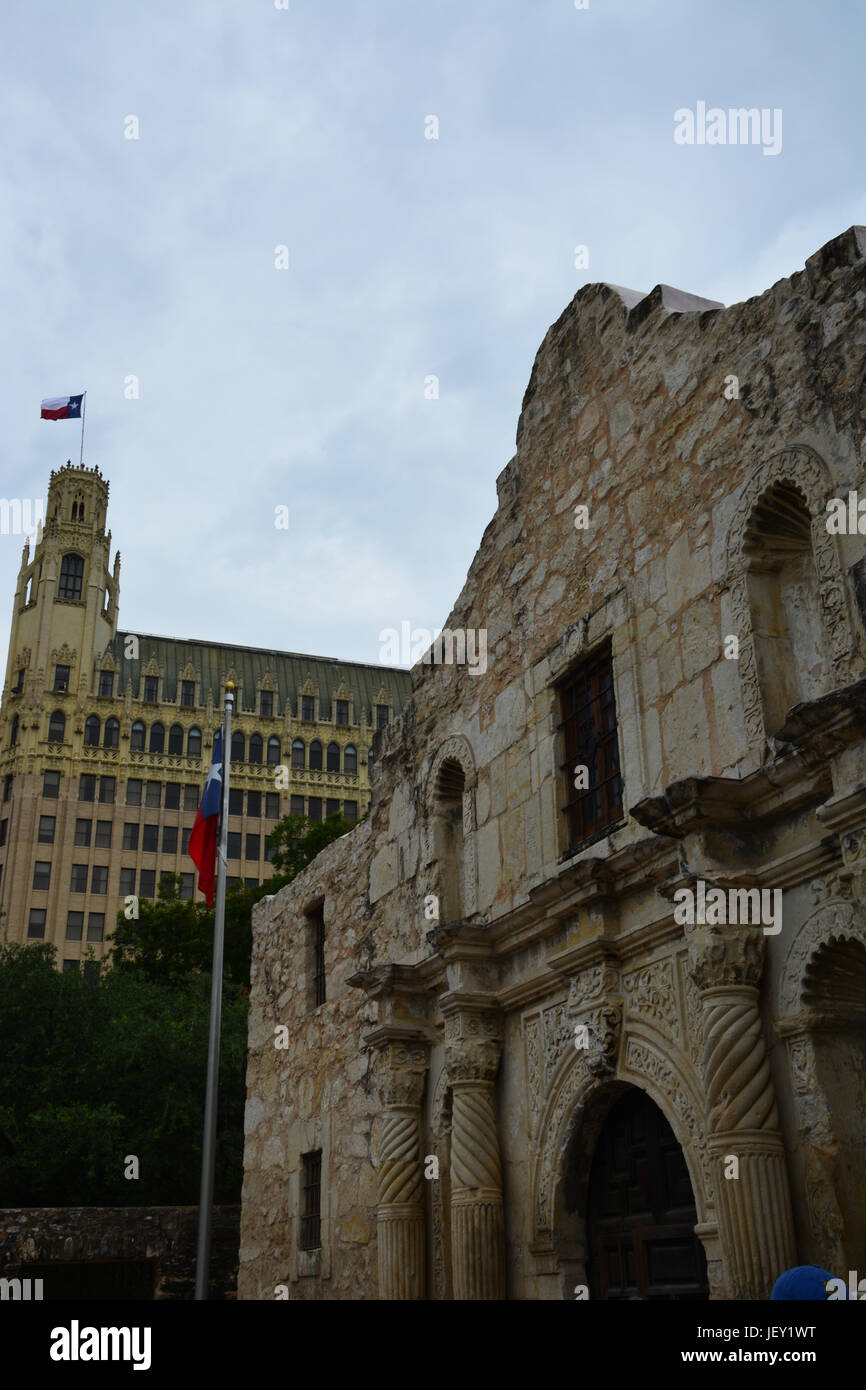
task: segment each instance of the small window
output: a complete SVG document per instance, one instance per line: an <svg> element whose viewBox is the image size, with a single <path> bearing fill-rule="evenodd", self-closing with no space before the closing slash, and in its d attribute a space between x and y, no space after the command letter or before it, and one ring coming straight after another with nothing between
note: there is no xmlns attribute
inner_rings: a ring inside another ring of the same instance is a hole
<svg viewBox="0 0 866 1390"><path fill-rule="evenodd" d="M302 1155L300 1245L301 1250L312 1250L321 1248L321 1173L322 1151L317 1150Z"/></svg>
<svg viewBox="0 0 866 1390"><path fill-rule="evenodd" d="M184 784L184 798L183 807L184 811L195 811L199 808L200 792L198 786L194 784Z"/></svg>
<svg viewBox="0 0 866 1390"><path fill-rule="evenodd" d="M181 684L181 707L190 708L194 707L195 701L195 681L187 680L183 680Z"/></svg>
<svg viewBox="0 0 866 1390"><path fill-rule="evenodd" d="M181 851L184 856L188 854L189 841L192 827L184 827L182 831L181 842Z"/></svg>
<svg viewBox="0 0 866 1390"><path fill-rule="evenodd" d="M137 850L139 837L139 825L134 823L124 823L122 846L123 850Z"/></svg>
<svg viewBox="0 0 866 1390"><path fill-rule="evenodd" d="M202 741L201 730L197 727L192 727L189 731L187 737L187 755L192 758L197 758L201 757Z"/></svg>
<svg viewBox="0 0 866 1390"><path fill-rule="evenodd" d="M92 866L91 890L94 894L103 895L107 894L108 878L108 866Z"/></svg>
<svg viewBox="0 0 866 1390"><path fill-rule="evenodd" d="M245 859L257 862L260 858L260 836L257 834L248 834L246 835L245 852Z"/></svg>
<svg viewBox="0 0 866 1390"><path fill-rule="evenodd" d="M326 768L328 772L340 772L340 753L339 744L332 742L328 744Z"/></svg>
<svg viewBox="0 0 866 1390"><path fill-rule="evenodd" d="M343 769L345 774L353 776L357 774L357 751L353 745L347 745L344 751L344 762Z"/></svg>
<svg viewBox="0 0 866 1390"><path fill-rule="evenodd" d="M81 774L79 780L79 793L78 797L79 801L93 802L95 800L96 782L95 776L91 774Z"/></svg>
<svg viewBox="0 0 866 1390"><path fill-rule="evenodd" d="M561 717L559 728L564 757L561 767L566 795L563 811L567 822L568 849L574 849L618 822L623 814L611 648L609 643L580 664L558 687ZM577 767L586 767L588 786L584 789L575 787Z"/></svg>
<svg viewBox="0 0 866 1390"><path fill-rule="evenodd" d="M241 763L245 762L245 737L243 733L239 731L235 731L232 735L231 740L231 763Z"/></svg>
<svg viewBox="0 0 866 1390"><path fill-rule="evenodd" d="M63 743L65 736L66 715L61 711L53 711L49 720L48 741L54 743Z"/></svg>
<svg viewBox="0 0 866 1390"><path fill-rule="evenodd" d="M38 838L40 842L53 843L54 839L54 831L55 817L47 816L40 817L39 834ZM0 822L0 847L5 846L7 842L8 828L8 818L3 818ZM43 835L43 822L49 830L50 828L50 834Z"/></svg>
<svg viewBox="0 0 866 1390"><path fill-rule="evenodd" d="M306 754L305 745L302 740L297 739L292 742L292 758L291 765L294 770L303 770L306 765L305 752Z"/></svg>
<svg viewBox="0 0 866 1390"><path fill-rule="evenodd" d="M84 913L80 911L69 911L67 914L66 933L66 941L81 941L83 932L84 920Z"/></svg>
<svg viewBox="0 0 866 1390"><path fill-rule="evenodd" d="M103 745L105 748L114 749L118 748L119 744L120 725L118 720L112 717L106 720L104 731Z"/></svg>
<svg viewBox="0 0 866 1390"><path fill-rule="evenodd" d="M24 686L25 668L20 668L17 672L16 681L11 692L17 694L22 692Z"/></svg>
<svg viewBox="0 0 866 1390"><path fill-rule="evenodd" d="M371 747L368 751L367 764L368 778L372 778L372 771L375 761L373 748Z"/></svg>
<svg viewBox="0 0 866 1390"><path fill-rule="evenodd" d="M91 843L92 829L92 819L77 818L75 824L74 845L78 846L89 847Z"/></svg>
<svg viewBox="0 0 866 1390"><path fill-rule="evenodd" d="M346 700L336 700L336 723L339 725L348 725L349 721L349 702Z"/></svg>
<svg viewBox="0 0 866 1390"><path fill-rule="evenodd" d="M345 819L350 822L356 822L358 817L358 805L357 801L351 800L346 800L344 804L343 814Z"/></svg>
<svg viewBox="0 0 866 1390"><path fill-rule="evenodd" d="M161 754L164 750L165 731L162 723L156 722L151 726L149 736L149 752Z"/></svg>
<svg viewBox="0 0 866 1390"><path fill-rule="evenodd" d="M170 727L168 742L168 754L175 756L183 755L184 739L184 731L181 725L175 724Z"/></svg>
<svg viewBox="0 0 866 1390"><path fill-rule="evenodd" d="M81 556L71 553L64 556L61 563L58 591L58 598L65 599L80 600L81 596L84 570L84 561Z"/></svg>
<svg viewBox="0 0 866 1390"><path fill-rule="evenodd" d="M275 819L279 819L280 811L280 798L279 793L268 792L265 796L265 818L270 820Z"/></svg>
<svg viewBox="0 0 866 1390"><path fill-rule="evenodd" d="M245 876L243 881L245 888L249 889L256 888L259 883L259 879L256 877L251 877Z"/></svg>
<svg viewBox="0 0 866 1390"><path fill-rule="evenodd" d="M389 706L378 704L376 707L376 725L377 729L381 729L387 726L389 722Z"/></svg>
<svg viewBox="0 0 866 1390"><path fill-rule="evenodd" d="M314 1007L320 1007L326 1000L325 941L325 929L323 907L308 917L308 928L311 940Z"/></svg>
<svg viewBox="0 0 866 1390"><path fill-rule="evenodd" d="M28 939L43 939L45 935L46 910L38 908L31 908L29 913L28 928Z"/></svg>
<svg viewBox="0 0 866 1390"><path fill-rule="evenodd" d="M325 811L325 816L328 818L339 813L340 804L338 799L333 799L329 798L326 800Z"/></svg>
<svg viewBox="0 0 866 1390"><path fill-rule="evenodd" d="M322 802L321 798L315 797L310 797L308 803L308 817L311 822L320 822L322 819Z"/></svg>
<svg viewBox="0 0 866 1390"><path fill-rule="evenodd" d="M77 959L69 958L64 958L62 966L62 971L64 974L69 973L78 973L80 969L80 963Z"/></svg>
<svg viewBox="0 0 866 1390"><path fill-rule="evenodd" d="M139 720L135 720L131 728L130 745L130 751L143 751L145 747L145 724Z"/></svg>
<svg viewBox="0 0 866 1390"><path fill-rule="evenodd" d="M144 702L149 703L157 703L158 699L159 676L145 676L144 685Z"/></svg>
<svg viewBox="0 0 866 1390"><path fill-rule="evenodd" d="M59 795L61 775L59 771L46 771L43 775L43 788L42 793L43 797L57 799ZM11 777L7 777L4 789L4 800L9 800L11 793Z"/></svg>
<svg viewBox="0 0 866 1390"><path fill-rule="evenodd" d="M243 806L244 794L242 789L229 787L229 815L243 815Z"/></svg>
<svg viewBox="0 0 866 1390"><path fill-rule="evenodd" d="M158 835L159 827L155 824L145 824L142 828L142 848L143 852L152 853L156 853L158 848Z"/></svg>
<svg viewBox="0 0 866 1390"><path fill-rule="evenodd" d="M116 779L112 776L101 776L99 783L99 802L105 804L114 804L115 800L116 784Z"/></svg>
<svg viewBox="0 0 866 1390"><path fill-rule="evenodd" d="M50 861L36 861L34 867L33 883L32 886L34 890L43 891L47 891L50 889L51 867Z"/></svg>
<svg viewBox="0 0 866 1390"><path fill-rule="evenodd" d="M276 848L277 847L269 845L266 839L263 851L263 859L267 862L272 862Z"/></svg>
<svg viewBox="0 0 866 1390"><path fill-rule="evenodd" d="M305 805L303 796L295 795L290 796L290 814L303 816L305 813Z"/></svg>
<svg viewBox="0 0 866 1390"><path fill-rule="evenodd" d="M101 722L97 716L91 715L86 719L84 729L84 746L95 747L99 745L100 728Z"/></svg>
<svg viewBox="0 0 866 1390"><path fill-rule="evenodd" d="M156 886L156 871L152 869L142 869L140 875L140 897L152 900L155 898Z"/></svg>
<svg viewBox="0 0 866 1390"><path fill-rule="evenodd" d="M162 853L176 855L178 840L178 828L171 826L164 826L162 837Z"/></svg>
<svg viewBox="0 0 866 1390"><path fill-rule="evenodd" d="M157 781L150 780L146 783L145 804L147 808L159 808L161 804L162 784Z"/></svg>
<svg viewBox="0 0 866 1390"><path fill-rule="evenodd" d="M67 665L58 665L55 668L55 676L53 690L63 692L68 691L69 685L71 668Z"/></svg>
<svg viewBox="0 0 866 1390"><path fill-rule="evenodd" d="M38 838L39 843L53 844L55 839L56 817L48 815L41 815L39 819ZM6 841L6 832L7 822L4 818L0 823L0 845L4 845Z"/></svg>
<svg viewBox="0 0 866 1390"><path fill-rule="evenodd" d="M259 818L261 815L261 792L255 791L249 791L247 801L247 813L250 818Z"/></svg>
<svg viewBox="0 0 866 1390"><path fill-rule="evenodd" d="M304 695L301 702L302 706L301 719L306 722L311 722L315 720L315 697Z"/></svg>
<svg viewBox="0 0 866 1390"><path fill-rule="evenodd" d="M263 740L261 735L254 733L250 738L248 760L250 764L261 765L263 760Z"/></svg>
<svg viewBox="0 0 866 1390"><path fill-rule="evenodd" d="M260 714L264 717L272 717L273 713L274 699L273 692L267 691L260 691Z"/></svg>
<svg viewBox="0 0 866 1390"><path fill-rule="evenodd" d="M112 841L112 822L109 820L97 820L95 834L95 847L111 849Z"/></svg>
<svg viewBox="0 0 866 1390"><path fill-rule="evenodd" d="M133 867L123 867L120 870L119 891L120 897L135 896L136 869Z"/></svg>
<svg viewBox="0 0 866 1390"><path fill-rule="evenodd" d="M92 912L88 914L87 935L87 942L101 942L104 938L104 933L105 915L102 913Z"/></svg>
<svg viewBox="0 0 866 1390"><path fill-rule="evenodd" d="M267 750L267 761L268 765L280 765L281 747L279 737L273 736L268 739Z"/></svg>
<svg viewBox="0 0 866 1390"><path fill-rule="evenodd" d="M126 786L126 804L130 806L140 806L142 793L142 779L128 779Z"/></svg>
<svg viewBox="0 0 866 1390"><path fill-rule="evenodd" d="M310 743L309 764L310 770L314 770L321 771L323 767L323 751L321 741L315 740Z"/></svg>
<svg viewBox="0 0 866 1390"><path fill-rule="evenodd" d="M232 859L240 859L241 855L241 833L229 831L227 837L227 858Z"/></svg>
<svg viewBox="0 0 866 1390"><path fill-rule="evenodd" d="M195 877L193 873L183 873L180 875L181 881L179 894L180 900L192 900L194 893L194 883Z"/></svg>
<svg viewBox="0 0 866 1390"><path fill-rule="evenodd" d="M16 713L12 718L10 732L10 746L14 747L17 743L20 723L19 717Z"/></svg>
<svg viewBox="0 0 866 1390"><path fill-rule="evenodd" d="M114 671L102 670L99 675L99 683L98 692L99 696L104 698L113 696L114 679Z"/></svg>
<svg viewBox="0 0 866 1390"><path fill-rule="evenodd" d="M76 893L85 893L87 889L88 866L85 864L72 864L71 871L70 891Z"/></svg>
<svg viewBox="0 0 866 1390"><path fill-rule="evenodd" d="M167 783L165 786L165 809L180 810L181 784L177 783Z"/></svg>

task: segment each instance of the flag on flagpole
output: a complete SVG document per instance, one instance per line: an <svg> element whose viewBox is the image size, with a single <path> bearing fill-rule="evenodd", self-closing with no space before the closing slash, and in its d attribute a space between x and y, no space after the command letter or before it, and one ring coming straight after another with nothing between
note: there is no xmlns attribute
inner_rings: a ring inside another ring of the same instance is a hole
<svg viewBox="0 0 866 1390"><path fill-rule="evenodd" d="M44 399L41 405L41 419L55 420L71 418L80 419L82 414L83 393L79 395Z"/></svg>
<svg viewBox="0 0 866 1390"><path fill-rule="evenodd" d="M188 852L199 871L198 887L204 894L208 908L213 904L216 870L217 834L222 798L222 731L215 735L212 760L201 801L190 836Z"/></svg>

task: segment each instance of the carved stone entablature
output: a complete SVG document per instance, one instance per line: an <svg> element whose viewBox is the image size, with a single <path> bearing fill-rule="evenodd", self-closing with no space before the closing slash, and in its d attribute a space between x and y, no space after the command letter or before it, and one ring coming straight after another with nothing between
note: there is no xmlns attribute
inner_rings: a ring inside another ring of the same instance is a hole
<svg viewBox="0 0 866 1390"><path fill-rule="evenodd" d="M761 928L745 926L723 929L701 925L686 930L688 941L689 970L696 987L702 991L728 986L757 987L761 978L765 953L765 938Z"/></svg>
<svg viewBox="0 0 866 1390"><path fill-rule="evenodd" d="M375 1076L382 1103L386 1108L402 1107L407 1108L419 1108L422 1099L428 1062L428 1051L426 1045L416 1042L388 1041L378 1051Z"/></svg>
<svg viewBox="0 0 866 1390"><path fill-rule="evenodd" d="M779 982L779 1014L783 1017L797 1012L803 1004L802 994L808 963L814 954L823 946L833 941L851 940L861 942L866 948L866 921L851 901L838 899L826 901L800 925L788 951Z"/></svg>

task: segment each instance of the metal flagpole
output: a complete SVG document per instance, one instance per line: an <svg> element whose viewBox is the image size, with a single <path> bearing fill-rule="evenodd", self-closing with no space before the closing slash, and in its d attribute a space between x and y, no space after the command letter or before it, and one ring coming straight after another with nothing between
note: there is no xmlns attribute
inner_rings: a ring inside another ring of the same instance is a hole
<svg viewBox="0 0 866 1390"><path fill-rule="evenodd" d="M222 782L222 803L217 868L209 1039L199 1212L195 1301L207 1301L212 1231L212 1207L214 1182L218 1093L225 913L231 724L234 684L228 681L225 688L222 734L223 773Z"/></svg>
<svg viewBox="0 0 866 1390"><path fill-rule="evenodd" d="M83 466L83 449L84 429L84 425L86 410L86 391L84 391L82 399L82 426L81 437L80 460L80 466Z"/></svg>

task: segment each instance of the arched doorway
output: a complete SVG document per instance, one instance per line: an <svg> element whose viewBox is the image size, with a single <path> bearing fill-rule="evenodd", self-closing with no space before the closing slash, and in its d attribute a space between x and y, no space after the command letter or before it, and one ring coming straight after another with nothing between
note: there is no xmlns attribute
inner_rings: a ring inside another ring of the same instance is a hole
<svg viewBox="0 0 866 1390"><path fill-rule="evenodd" d="M634 1087L612 1106L600 1131L591 1166L587 1202L587 1271L591 1298L608 1300L649 1299L699 1300L709 1298L705 1253L695 1231L697 1215L685 1158L673 1132L660 1109L645 1093Z"/></svg>

